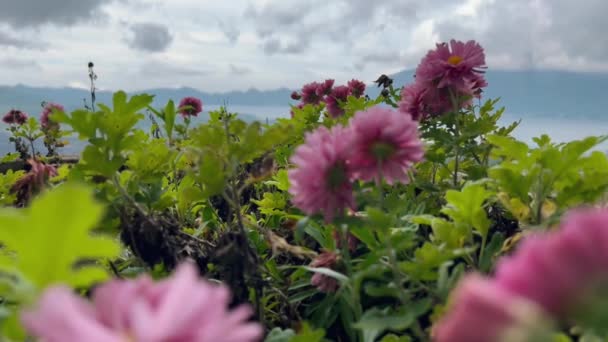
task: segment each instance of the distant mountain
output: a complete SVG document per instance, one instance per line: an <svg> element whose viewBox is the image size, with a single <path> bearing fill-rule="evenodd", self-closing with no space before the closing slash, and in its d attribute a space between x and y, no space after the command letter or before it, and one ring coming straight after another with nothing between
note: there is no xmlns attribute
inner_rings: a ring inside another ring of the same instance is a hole
<svg viewBox="0 0 608 342"><path fill-rule="evenodd" d="M506 107L508 112L524 116L544 117L581 118L596 120L608 119L605 110L608 106L608 73L579 73L560 71L494 71L486 72L489 85L484 94L485 98L501 98L500 104ZM135 92L155 94L155 105L164 105L169 98L177 101L186 96L195 96L201 98L206 105L220 105L225 103L234 106L262 107L260 106L286 108L283 114L288 115L288 105L295 103L290 98L291 89L283 88L267 91L252 89L245 91L235 91L223 93L209 93L190 88L171 89L161 88ZM19 108L33 114L40 112L40 102L45 101L59 102L69 109L83 107L83 99L89 100L90 96L87 90L70 88L52 88L19 85L15 86L0 86L0 114L11 108ZM399 72L393 75L396 87L413 82L413 70ZM110 104L112 92L97 92L97 102ZM377 96L379 89L371 84L368 88L369 96Z"/></svg>
<svg viewBox="0 0 608 342"><path fill-rule="evenodd" d="M223 93L209 93L190 88L159 88L133 92L129 94L149 93L155 96L154 104L158 106L163 105L170 99L177 101L186 96L194 96L202 99L205 105L220 105L224 104L246 106L279 106L288 107L291 91L285 88L267 91L252 89L245 91L234 91ZM31 87L24 85L0 86L0 114L12 108L17 108L30 113L39 113L41 109L41 102L46 101L60 103L68 109L83 108L85 98L90 106L90 94L88 90L72 88ZM96 96L96 103L111 104L112 91L97 91Z"/></svg>

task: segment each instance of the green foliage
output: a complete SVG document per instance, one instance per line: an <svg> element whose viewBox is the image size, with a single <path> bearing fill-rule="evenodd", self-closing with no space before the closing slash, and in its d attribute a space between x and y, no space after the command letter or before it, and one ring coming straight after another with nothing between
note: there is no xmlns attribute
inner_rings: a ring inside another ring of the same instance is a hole
<svg viewBox="0 0 608 342"><path fill-rule="evenodd" d="M502 204L521 222L539 225L555 214L559 214L568 208L584 203L592 203L600 198L608 188L608 157L599 151L589 153L590 149L607 139L598 137L589 137L583 140L559 144L552 143L547 135L534 139L538 147L532 148L510 137L496 136L489 136L488 140L496 147L491 154L499 162L488 170L489 175L495 183Z"/></svg>
<svg viewBox="0 0 608 342"><path fill-rule="evenodd" d="M14 172L13 170L9 170L5 173L0 175L0 205L4 206L13 204L16 198L15 194L10 191L12 187L25 173L25 171L21 170Z"/></svg>
<svg viewBox="0 0 608 342"><path fill-rule="evenodd" d="M42 289L46 286L61 282L76 286L85 286L107 278L107 271L97 262L77 265L77 263L87 259L115 258L119 252L119 244L105 237L92 235L91 231L100 219L103 212L102 206L92 199L91 190L81 185L65 184L53 190L43 194L32 202L30 207L22 210L6 208L0 210L0 241L3 246L1 268L8 272L20 274L37 288Z"/></svg>

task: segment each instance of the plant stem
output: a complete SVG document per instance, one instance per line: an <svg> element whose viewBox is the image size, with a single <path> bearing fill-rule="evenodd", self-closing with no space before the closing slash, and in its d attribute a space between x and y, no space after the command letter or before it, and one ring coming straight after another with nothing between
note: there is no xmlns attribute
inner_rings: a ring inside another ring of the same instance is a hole
<svg viewBox="0 0 608 342"><path fill-rule="evenodd" d="M454 187L458 187L458 173L459 169L460 147L460 143L459 139L460 137L459 112L460 107L458 101L453 92L449 90L450 99L452 103L453 108L454 122L454 130L455 144L454 148L455 154L454 168L453 177L453 183Z"/></svg>
<svg viewBox="0 0 608 342"><path fill-rule="evenodd" d="M34 140L32 138L28 137L28 139L30 143L32 153L32 157L35 161L36 159L36 153L34 145Z"/></svg>

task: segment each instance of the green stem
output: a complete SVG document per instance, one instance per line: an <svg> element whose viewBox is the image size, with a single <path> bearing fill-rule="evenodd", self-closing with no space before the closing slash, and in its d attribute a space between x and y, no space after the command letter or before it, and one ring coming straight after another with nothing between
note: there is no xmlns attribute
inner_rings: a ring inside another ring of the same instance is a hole
<svg viewBox="0 0 608 342"><path fill-rule="evenodd" d="M455 157L453 177L453 183L454 187L458 187L458 174L459 168L460 148L460 144L459 137L460 139L459 111L460 107L458 101L453 92L449 90L450 99L452 103L453 108L454 122L454 127L455 147L454 145L455 153Z"/></svg>
<svg viewBox="0 0 608 342"><path fill-rule="evenodd" d="M480 249L478 259L478 268L482 267L481 266L481 261L484 255L484 252L487 241L487 237L485 234L482 238L481 246Z"/></svg>

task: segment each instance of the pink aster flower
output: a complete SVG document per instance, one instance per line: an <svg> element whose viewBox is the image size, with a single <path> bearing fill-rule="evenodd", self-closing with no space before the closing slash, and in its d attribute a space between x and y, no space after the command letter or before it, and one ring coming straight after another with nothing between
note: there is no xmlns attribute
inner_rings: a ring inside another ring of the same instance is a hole
<svg viewBox="0 0 608 342"><path fill-rule="evenodd" d="M348 165L348 159L351 146L352 136L352 131L339 125L333 127L331 131L324 127L320 127L313 132L307 133L304 144L298 147L290 160L296 167L288 171L289 178L291 186L289 191L293 196L292 203L306 213L310 215L320 212L324 215L326 222L330 222L335 216L340 214L346 208L355 208L351 181L351 171Z"/></svg>
<svg viewBox="0 0 608 342"><path fill-rule="evenodd" d="M180 101L179 106L179 112L183 117L190 116L196 116L203 111L203 105L201 100L197 98L193 97L185 97Z"/></svg>
<svg viewBox="0 0 608 342"><path fill-rule="evenodd" d="M427 105L425 97L429 89L423 84L419 82L415 82L403 88L401 94L401 99L399 103L399 111L403 113L411 116L413 120L420 121L428 116Z"/></svg>
<svg viewBox="0 0 608 342"><path fill-rule="evenodd" d="M318 86L316 90L316 95L321 98L325 96L330 94L331 92L335 81L332 79L327 79L322 83L318 84Z"/></svg>
<svg viewBox="0 0 608 342"><path fill-rule="evenodd" d="M439 88L443 88L449 86L460 92L469 92L467 81L479 77L485 67L485 55L482 47L474 41L469 41L465 43L460 41L451 40L449 45L446 43L437 44L436 49L428 52L419 65L416 71L416 76L417 80L427 83L431 83L435 85Z"/></svg>
<svg viewBox="0 0 608 342"><path fill-rule="evenodd" d="M470 274L463 279L451 295L451 304L446 315L433 327L432 335L435 342L500 342L527 341L536 340L529 338L540 332L546 325L548 320L545 313L533 303L515 295L495 285L492 281L475 274Z"/></svg>
<svg viewBox="0 0 608 342"><path fill-rule="evenodd" d="M344 115L344 110L341 108L340 103L346 101L350 91L347 86L339 86L334 88L331 92L326 98L326 107L328 112L331 116L335 118Z"/></svg>
<svg viewBox="0 0 608 342"><path fill-rule="evenodd" d="M580 209L567 214L562 220L561 229L543 234L534 235L524 240L514 255L502 259L497 266L496 281L503 288L535 302L551 313L563 317L569 314L590 297L597 286L608 283L608 209Z"/></svg>
<svg viewBox="0 0 608 342"><path fill-rule="evenodd" d="M352 80L348 82L348 86L351 95L357 98L362 97L365 92L366 87L365 83L355 79L352 79Z"/></svg>
<svg viewBox="0 0 608 342"><path fill-rule="evenodd" d="M333 278L320 273L314 273L311 279L311 284L316 287L320 291L328 293L334 292L338 289L339 285L337 280ZM310 263L310 267L321 268L319 267L332 269L336 265L338 258L337 254L333 252L325 251L319 255Z"/></svg>
<svg viewBox="0 0 608 342"><path fill-rule="evenodd" d="M305 104L312 104L316 105L320 103L322 96L318 95L317 91L321 86L322 85L317 82L314 82L304 85L301 91L302 102Z"/></svg>
<svg viewBox="0 0 608 342"><path fill-rule="evenodd" d="M378 182L383 178L390 184L397 182L407 183L409 179L407 173L414 163L422 160L424 153L423 146L418 136L417 122L413 120L410 116L404 115L390 108L375 106L367 110L356 113L351 122L351 126L353 133L353 153L350 160L353 171L356 178L366 181L374 179Z"/></svg>
<svg viewBox="0 0 608 342"><path fill-rule="evenodd" d="M40 118L40 123L43 129L47 129L54 128L58 127L57 123L53 122L49 117L53 112L54 110L59 111L65 111L64 107L58 104L52 103L47 103L44 107L43 111Z"/></svg>
<svg viewBox="0 0 608 342"><path fill-rule="evenodd" d="M92 303L76 295L69 288L62 286L49 287L43 294L37 306L24 312L21 317L24 325L30 333L46 342L84 341L91 342L158 342L173 341L177 342L252 341L259 341L262 335L262 328L258 324L246 322L251 315L251 308L244 306L229 311L229 292L225 287L213 285L198 278L196 267L189 263L184 263L178 268L171 278L155 283L146 275L134 280L113 280L103 285L94 291Z"/></svg>
<svg viewBox="0 0 608 342"><path fill-rule="evenodd" d="M27 114L19 110L11 110L3 116L2 121L6 123L7 124L11 124L22 125L26 122L28 117Z"/></svg>

